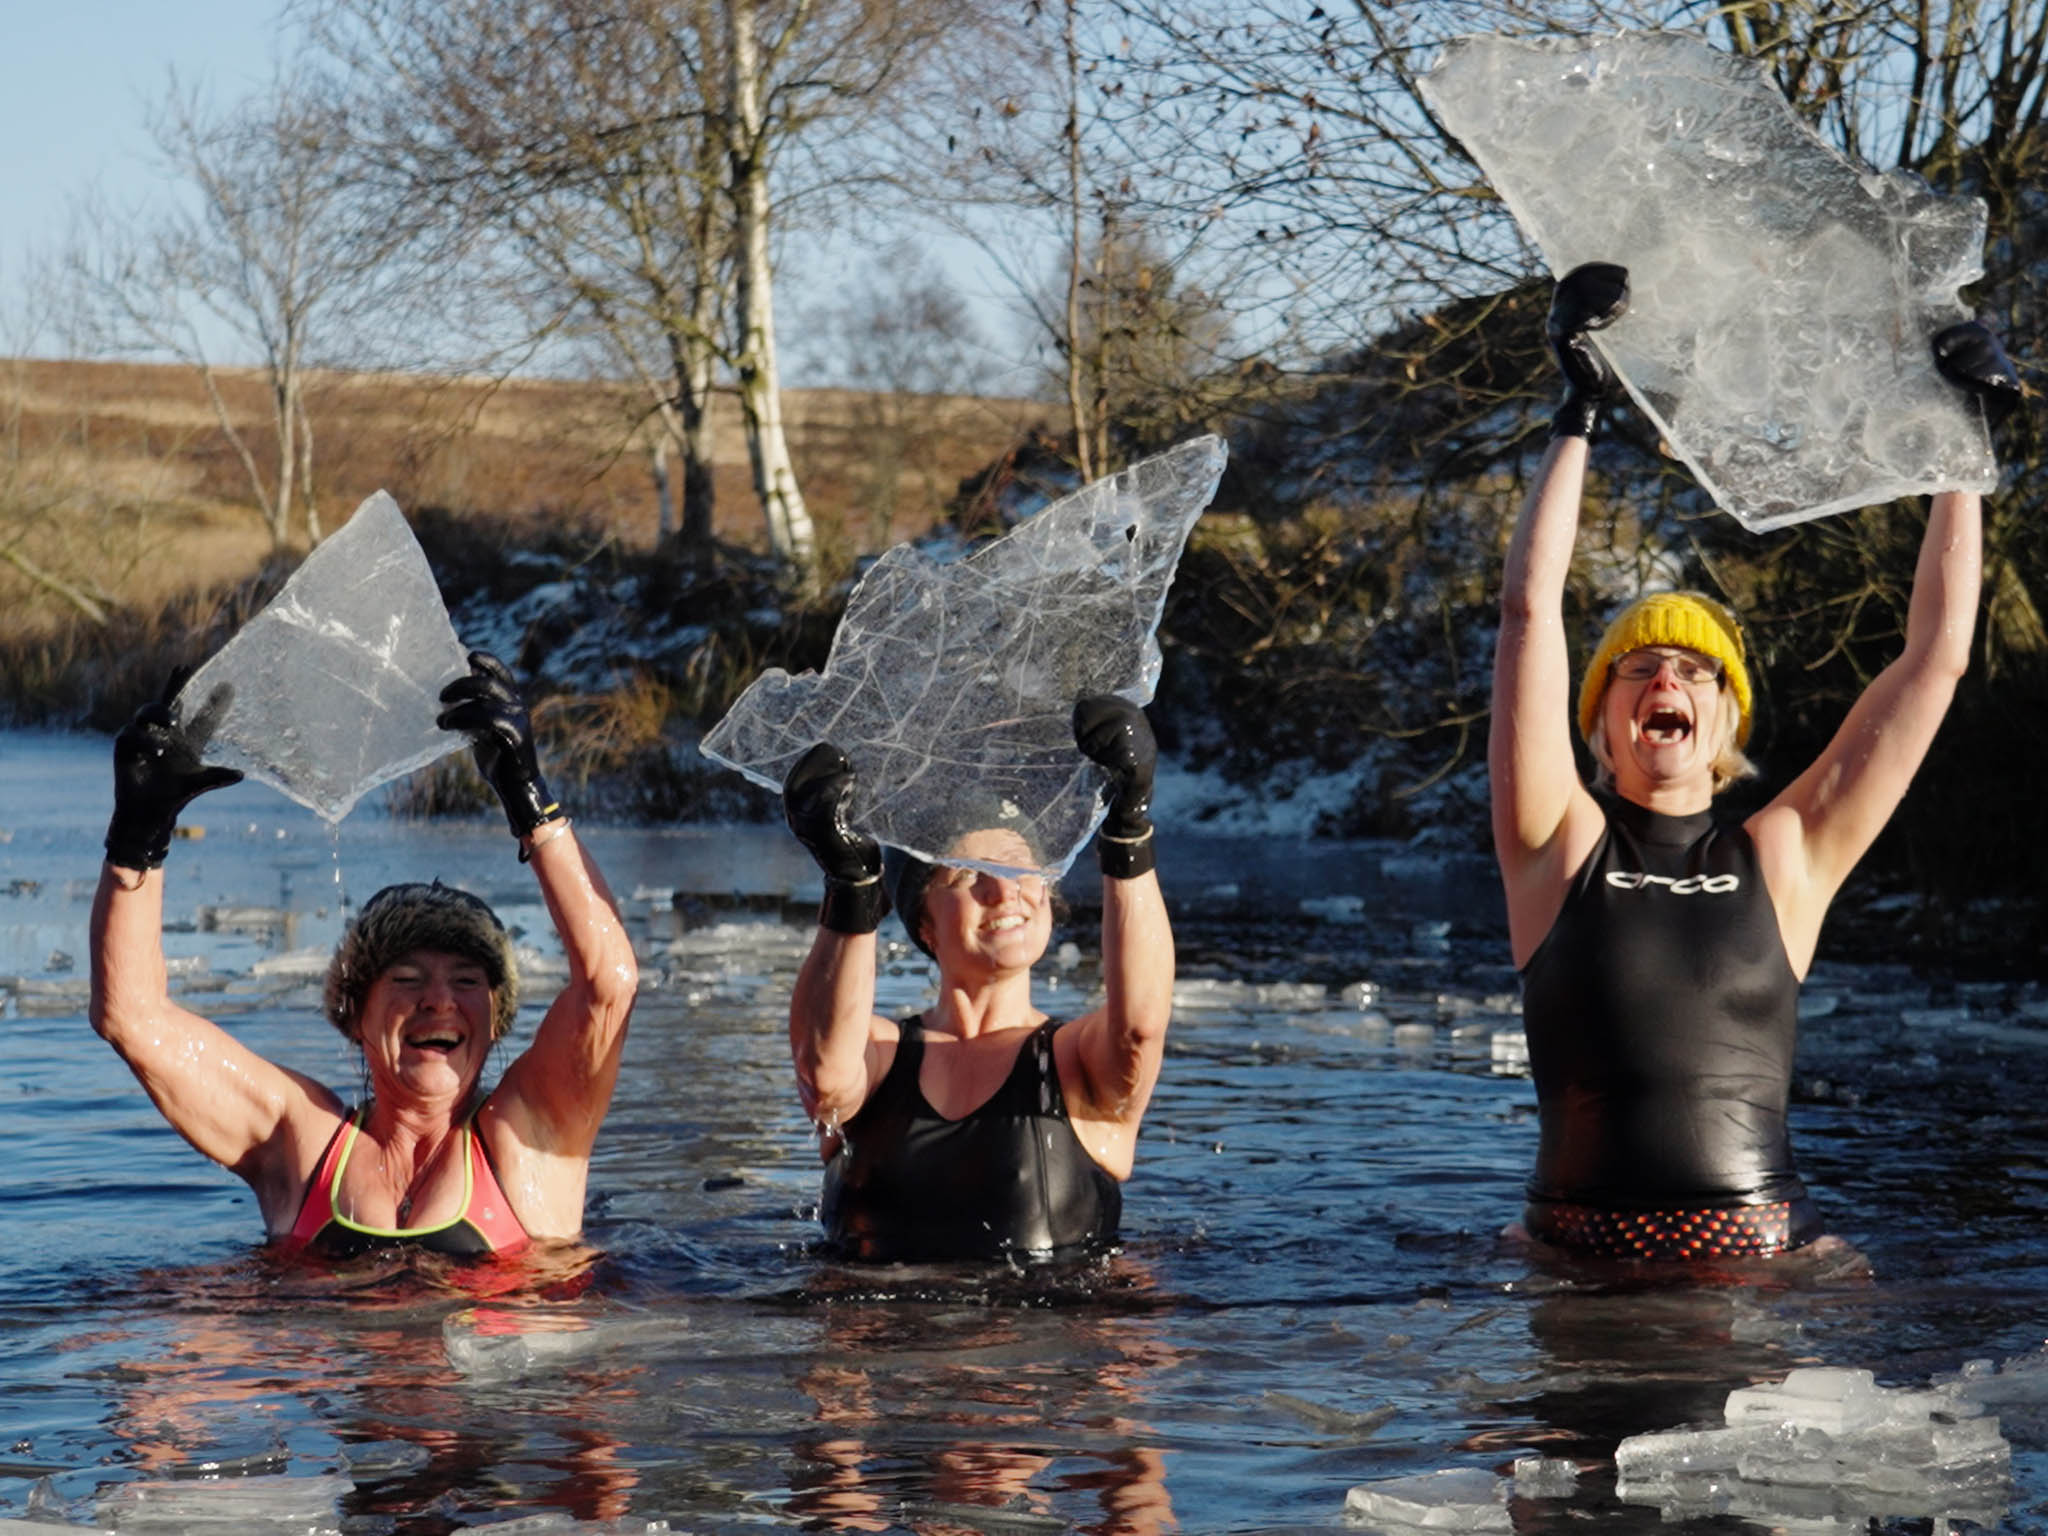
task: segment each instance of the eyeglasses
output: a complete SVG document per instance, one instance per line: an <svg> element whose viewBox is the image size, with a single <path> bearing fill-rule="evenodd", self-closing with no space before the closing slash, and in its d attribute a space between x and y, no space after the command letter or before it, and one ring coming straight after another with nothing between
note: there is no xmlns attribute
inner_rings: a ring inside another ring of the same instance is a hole
<svg viewBox="0 0 2048 1536"><path fill-rule="evenodd" d="M1612 665L1612 674L1617 678L1632 682L1644 682L1654 679L1666 663L1670 664L1676 678L1681 684L1695 685L1721 682L1726 667L1720 660L1688 651L1665 651L1644 649L1628 652Z"/></svg>

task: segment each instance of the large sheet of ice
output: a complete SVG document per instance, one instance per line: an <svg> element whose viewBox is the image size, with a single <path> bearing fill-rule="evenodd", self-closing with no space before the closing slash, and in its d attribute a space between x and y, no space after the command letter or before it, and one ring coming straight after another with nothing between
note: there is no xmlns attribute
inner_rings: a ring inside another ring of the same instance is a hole
<svg viewBox="0 0 2048 1536"><path fill-rule="evenodd" d="M1430 106L1476 161L1556 274L1588 261L1618 261L1631 271L1631 309L1595 341L1667 441L1723 509L1757 531L1900 497L1952 488L1990 491L1998 476L1980 409L1934 371L1928 344L1939 328L1967 317L1956 290L1981 275L1986 210L1978 199L1938 197L1910 174L1876 174L1845 159L1798 119L1760 66L1678 34L1633 33L1590 40L1459 38L1421 83Z"/></svg>
<svg viewBox="0 0 2048 1536"><path fill-rule="evenodd" d="M238 769L337 823L371 789L464 746L463 738L435 726L440 688L469 669L423 552L394 500L381 490L364 501L344 526L312 551L274 599L191 678L172 705L175 720L186 727L218 696L222 705L203 753L206 762Z"/></svg>
<svg viewBox="0 0 2048 1536"><path fill-rule="evenodd" d="M879 840L929 859L942 859L962 833L998 825L1020 832L1038 855L1041 873L1062 874L1100 821L1103 773L1073 745L1071 707L1083 695L1115 692L1142 704L1151 698L1161 666L1156 634L1172 575L1191 528L1213 495L1225 461L1225 445L1212 435L1191 441L1076 491L964 560L944 565L905 544L887 552L855 588L822 673L765 672L702 743L705 755L776 791L800 755L826 740L846 753L859 775L852 822Z"/></svg>

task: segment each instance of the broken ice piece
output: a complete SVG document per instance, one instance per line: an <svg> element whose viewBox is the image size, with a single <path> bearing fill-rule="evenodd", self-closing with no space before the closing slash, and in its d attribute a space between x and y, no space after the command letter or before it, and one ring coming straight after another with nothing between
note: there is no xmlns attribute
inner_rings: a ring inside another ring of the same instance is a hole
<svg viewBox="0 0 2048 1536"><path fill-rule="evenodd" d="M1763 67L1677 33L1641 32L1591 39L1457 39L1421 83L1429 104L1477 162L1555 274L1592 260L1626 265L1633 295L1627 316L1594 338L1640 406L1720 506L1755 531L1940 489L1991 490L1998 477L1980 407L1938 375L1929 352L1932 335L1967 315L1956 290L1981 276L1986 210L1976 198L1940 198L1905 173L1876 174L1847 160L1798 119Z"/></svg>
<svg viewBox="0 0 2048 1536"><path fill-rule="evenodd" d="M702 743L703 754L774 791L810 747L827 740L846 754L858 774L849 822L880 841L932 860L944 858L963 833L999 827L1020 833L1037 857L1035 871L1062 874L1101 820L1104 772L1075 748L1071 709L1083 695L1115 693L1142 704L1151 698L1162 664L1156 634L1169 584L1191 528L1214 494L1226 457L1219 437L1194 439L1075 491L968 558L944 565L909 545L894 547L871 567L851 596L822 673L796 676L772 668L758 677Z"/></svg>
<svg viewBox="0 0 2048 1536"><path fill-rule="evenodd" d="M1513 1466L1513 1494L1519 1498L1569 1498L1576 1490L1579 1468L1572 1460L1529 1455L1515 1459Z"/></svg>
<svg viewBox="0 0 2048 1536"><path fill-rule="evenodd" d="M181 730L204 720L211 731L201 751L206 763L234 768L307 806L332 823L340 821L365 792L464 746L463 737L437 728L440 688L470 670L425 557L393 498L380 491L363 502L344 526L312 551L278 594L184 685L171 708Z"/></svg>
<svg viewBox="0 0 2048 1536"><path fill-rule="evenodd" d="M1376 1481L1352 1487L1346 1497L1346 1511L1352 1522L1400 1530L1417 1528L1438 1531L1473 1532L1505 1532L1513 1529L1506 1502L1508 1483L1481 1468L1458 1468Z"/></svg>

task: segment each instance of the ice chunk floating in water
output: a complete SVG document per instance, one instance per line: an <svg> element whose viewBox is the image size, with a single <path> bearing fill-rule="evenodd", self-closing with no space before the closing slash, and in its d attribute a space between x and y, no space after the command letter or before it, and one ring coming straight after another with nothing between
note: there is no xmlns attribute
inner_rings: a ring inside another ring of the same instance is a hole
<svg viewBox="0 0 2048 1536"><path fill-rule="evenodd" d="M1454 42L1422 84L1428 103L1476 161L1556 274L1588 261L1618 261L1631 271L1631 310L1596 341L1665 438L1722 508L1756 531L1940 488L1992 489L1997 473L1979 407L1938 376L1929 353L1933 333L1968 316L1955 290L1981 275L1986 212L1978 199L1938 197L1906 173L1875 174L1846 160L1798 120L1761 67L1677 34L1641 33L1590 40L1469 37Z"/></svg>
<svg viewBox="0 0 2048 1536"><path fill-rule="evenodd" d="M1619 1495L1624 1501L1658 1504L1668 1519L1721 1511L1767 1518L1963 1517L1994 1524L2007 1490L2011 1454L1995 1420L1951 1385L1922 1390L1876 1387L1868 1370L1811 1368L1792 1371L1781 1384L1734 1390L1726 1402L1724 1427L1652 1433L1627 1438L1615 1450Z"/></svg>
<svg viewBox="0 0 2048 1536"><path fill-rule="evenodd" d="M1346 1513L1350 1522L1395 1532L1415 1529L1452 1532L1510 1532L1513 1528L1506 1502L1508 1484L1481 1468L1460 1468L1386 1479L1355 1486L1347 1493Z"/></svg>
<svg viewBox="0 0 2048 1536"><path fill-rule="evenodd" d="M310 554L274 599L183 687L172 709L181 728L202 714L221 689L223 706L203 755L206 762L238 769L337 823L365 792L463 746L462 738L435 727L440 688L469 670L432 573L395 500L381 491L364 501L345 525Z"/></svg>
<svg viewBox="0 0 2048 1536"><path fill-rule="evenodd" d="M1080 489L965 560L943 565L905 544L889 550L852 594L822 674L769 671L756 680L702 744L705 755L774 790L810 746L828 740L845 752L859 774L852 822L881 841L936 860L965 832L999 826L1020 831L1049 875L1063 872L1100 821L1103 772L1077 752L1072 736L1071 707L1084 694L1117 693L1141 703L1151 698L1161 666L1156 633L1169 583L1191 527L1213 496L1226 456L1221 440L1203 436Z"/></svg>

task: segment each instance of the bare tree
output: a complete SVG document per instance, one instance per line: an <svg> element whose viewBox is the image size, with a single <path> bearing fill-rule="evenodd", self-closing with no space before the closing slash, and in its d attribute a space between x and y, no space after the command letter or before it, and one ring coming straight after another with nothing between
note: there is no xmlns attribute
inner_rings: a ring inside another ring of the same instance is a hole
<svg viewBox="0 0 2048 1536"><path fill-rule="evenodd" d="M633 381L661 448L653 455L658 480L671 449L681 465L680 540L691 548L708 547L715 512L710 399L719 360L732 257L720 112L722 40L714 0L631 0L619 6L566 0L333 0L314 13L316 36L345 67L347 96L367 176L388 200L422 205L450 229L476 232L495 285L539 342L594 342L601 357Z"/></svg>
<svg viewBox="0 0 2048 1536"><path fill-rule="evenodd" d="M966 0L386 0L315 0L315 33L347 70L371 161L396 195L425 202L494 242L502 275L536 337L597 337L634 381L682 467L681 538L702 547L713 530L709 394L723 376L735 381L771 548L806 583L815 563L815 542L783 434L773 318L773 239L792 207L822 187L845 194L851 178L841 149L849 133L912 79ZM666 452L655 454L656 480L666 479ZM784 165L804 149L803 175Z"/></svg>
<svg viewBox="0 0 2048 1536"><path fill-rule="evenodd" d="M1134 132L1130 68L1123 56L1121 19L1101 0L1031 0L990 17L953 60L947 87L904 131L903 158L926 168L918 183L949 226L978 244L1011 289L1037 349L1051 357L1045 383L1064 404L1074 461L1084 479L1110 472L1134 449L1216 412L1224 396L1238 401L1249 375L1224 350L1235 344L1234 310L1250 301L1232 270L1212 258L1206 222L1161 214L1175 192L1145 135Z"/></svg>
<svg viewBox="0 0 2048 1536"><path fill-rule="evenodd" d="M67 267L77 295L76 323L104 351L167 355L195 369L277 549L285 548L298 521L311 543L322 537L307 381L316 365L360 357L372 329L401 322L414 274L396 260L405 233L366 210L348 176L345 135L312 99L302 76L286 73L263 95L221 112L173 81L150 126L175 192L171 206L135 222L94 201L83 203ZM221 368L238 355L255 359L263 375L267 405L260 447L223 394Z"/></svg>
<svg viewBox="0 0 2048 1536"><path fill-rule="evenodd" d="M868 514L867 546L881 549L901 536L896 523L907 511L904 486L929 514L940 508L953 486L942 483L941 467L968 433L986 433L986 421L968 397L981 393L987 382L986 343L968 307L930 257L911 241L891 245L866 281L828 303L814 303L804 317L802 355L816 370L829 372L853 392L847 404L859 468L854 503Z"/></svg>

